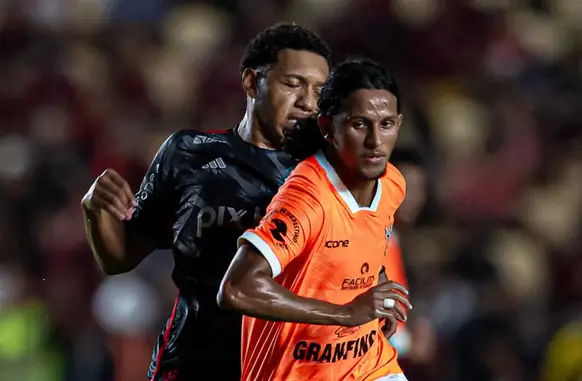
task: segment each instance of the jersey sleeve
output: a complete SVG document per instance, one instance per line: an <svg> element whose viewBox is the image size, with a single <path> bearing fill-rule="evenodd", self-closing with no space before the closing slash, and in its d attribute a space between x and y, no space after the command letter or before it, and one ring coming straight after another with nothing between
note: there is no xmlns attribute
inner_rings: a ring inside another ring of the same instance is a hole
<svg viewBox="0 0 582 381"><path fill-rule="evenodd" d="M266 215L255 229L247 230L239 239L239 246L245 242L252 244L267 260L271 268L273 277L278 276L291 261L308 250L313 242L318 238L323 226L324 210L318 199L316 186L306 177L292 175L279 191L268 206Z"/></svg>
<svg viewBox="0 0 582 381"><path fill-rule="evenodd" d="M133 212L132 217L126 224L129 234L154 240L157 248L162 249L170 248L172 244L171 221L171 216L169 213L169 205L172 198L173 185L172 180L172 165L171 160L175 147L175 134L172 134L160 147L143 179L139 189L134 196L137 204Z"/></svg>

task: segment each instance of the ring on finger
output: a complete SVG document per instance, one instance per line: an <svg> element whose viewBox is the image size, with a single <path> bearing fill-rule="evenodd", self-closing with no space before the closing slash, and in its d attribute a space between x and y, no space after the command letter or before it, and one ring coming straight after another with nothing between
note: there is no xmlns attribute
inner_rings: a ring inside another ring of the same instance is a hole
<svg viewBox="0 0 582 381"><path fill-rule="evenodd" d="M391 298L385 298L383 301L383 305L385 309L393 308L395 305L395 300Z"/></svg>

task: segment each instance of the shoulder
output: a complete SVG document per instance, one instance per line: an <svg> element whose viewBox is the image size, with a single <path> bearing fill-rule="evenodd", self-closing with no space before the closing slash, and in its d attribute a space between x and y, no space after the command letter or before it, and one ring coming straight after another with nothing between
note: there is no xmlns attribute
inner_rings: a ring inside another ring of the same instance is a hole
<svg viewBox="0 0 582 381"><path fill-rule="evenodd" d="M232 138L231 130L217 131L201 131L185 129L173 133L167 140L165 144L171 147L174 147L179 150L186 150L194 152L199 151L203 152L212 147L219 145L228 145Z"/></svg>
<svg viewBox="0 0 582 381"><path fill-rule="evenodd" d="M285 200L287 204L291 203L298 208L305 209L305 212L317 213L325 212L326 198L329 194L328 190L329 186L325 184L325 179L318 167L317 162L306 159L299 163L297 167L292 172L285 182L280 188L275 198L276 202Z"/></svg>
<svg viewBox="0 0 582 381"><path fill-rule="evenodd" d="M387 164L386 172L384 177L386 180L387 186L395 188L399 190L405 194L406 188L406 181L404 177L400 171L396 167L390 163Z"/></svg>
<svg viewBox="0 0 582 381"><path fill-rule="evenodd" d="M187 129L173 132L164 142L158 150L158 155L167 162L177 160L189 159L200 156L201 160L206 155L223 155L228 156L232 150L232 134L230 131L220 132L205 132Z"/></svg>
<svg viewBox="0 0 582 381"><path fill-rule="evenodd" d="M330 187L327 184L325 174L318 162L313 156L300 162L291 173L282 188L296 188L308 193L316 193L320 199L321 192L326 193L325 189Z"/></svg>
<svg viewBox="0 0 582 381"><path fill-rule="evenodd" d="M394 200L399 204L403 201L406 194L406 182L404 177L400 171L396 167L388 162L385 174L382 180L383 187L383 191L387 191L392 197L390 198Z"/></svg>

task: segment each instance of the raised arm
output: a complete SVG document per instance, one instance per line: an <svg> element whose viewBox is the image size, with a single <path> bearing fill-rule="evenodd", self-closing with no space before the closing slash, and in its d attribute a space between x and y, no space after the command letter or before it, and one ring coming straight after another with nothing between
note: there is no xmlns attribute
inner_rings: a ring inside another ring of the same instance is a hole
<svg viewBox="0 0 582 381"><path fill-rule="evenodd" d="M150 167L135 197L125 179L112 169L107 169L93 184L81 202L87 239L96 260L104 272L109 275L119 274L132 270L148 255L157 248L169 247L169 244L165 203L168 198L167 189L168 175L167 156L173 148L171 136L159 150Z"/></svg>
<svg viewBox="0 0 582 381"><path fill-rule="evenodd" d="M129 271L139 264L149 253L155 249L155 244L147 237L139 237L128 232L126 221L130 219L136 203L128 184L118 173L111 169L107 169L95 182L82 200L82 209L87 240L97 263L106 274L113 275Z"/></svg>

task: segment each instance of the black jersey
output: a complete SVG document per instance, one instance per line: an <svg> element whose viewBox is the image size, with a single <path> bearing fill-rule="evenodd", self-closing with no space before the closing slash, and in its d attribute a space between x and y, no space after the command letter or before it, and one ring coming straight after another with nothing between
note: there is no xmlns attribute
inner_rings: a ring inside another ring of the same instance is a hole
<svg viewBox="0 0 582 381"><path fill-rule="evenodd" d="M220 283L236 251L236 240L246 229L256 226L272 198L296 164L287 154L279 151L261 149L244 141L232 130L216 133L205 133L187 130L175 133L166 140L155 157L136 195L137 204L131 220L127 224L128 233L155 239L158 248L172 248L175 264L172 277L180 292L172 314L162 332L156 345L148 375L150 380L199 380L209 374L213 380L240 380L240 339L241 319L239 314L220 310L217 306L216 297Z"/></svg>

